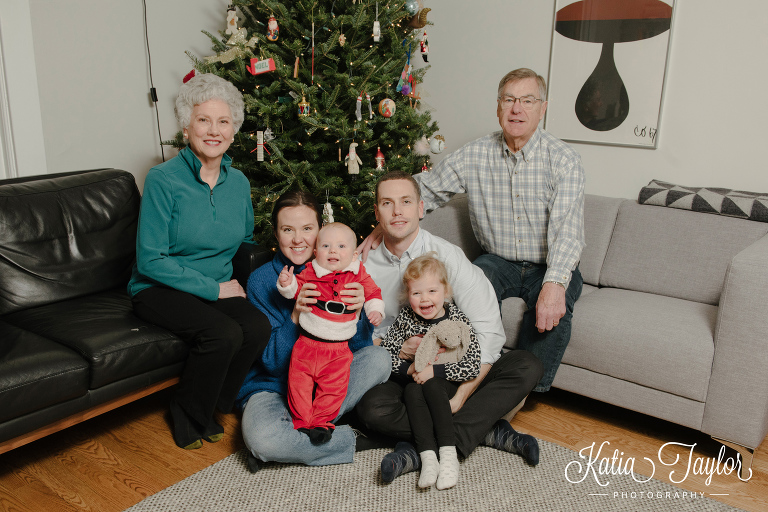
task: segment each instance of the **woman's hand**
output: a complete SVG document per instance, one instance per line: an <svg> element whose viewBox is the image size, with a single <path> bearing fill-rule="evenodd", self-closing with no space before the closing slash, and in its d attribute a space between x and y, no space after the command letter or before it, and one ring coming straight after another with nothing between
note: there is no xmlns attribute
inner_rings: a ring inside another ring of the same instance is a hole
<svg viewBox="0 0 768 512"><path fill-rule="evenodd" d="M220 292L219 292L218 299L224 299L228 298L239 297L246 298L246 294L242 287L236 279L233 279L229 281L224 283L219 283Z"/></svg>
<svg viewBox="0 0 768 512"><path fill-rule="evenodd" d="M340 292L341 300L346 304L348 309L356 311L363 307L365 300L363 286L359 283L348 283L344 285L346 289Z"/></svg>
<svg viewBox="0 0 768 512"><path fill-rule="evenodd" d="M317 301L316 297L320 296L320 292L316 290L317 285L312 283L305 283L302 288L297 297L294 309L291 315L291 320L298 325L299 319L299 314L303 312L307 313L311 311L311 305L316 303Z"/></svg>
<svg viewBox="0 0 768 512"><path fill-rule="evenodd" d="M415 382L419 384L423 384L434 376L434 370L431 364L425 367L421 372L414 372L412 376Z"/></svg>

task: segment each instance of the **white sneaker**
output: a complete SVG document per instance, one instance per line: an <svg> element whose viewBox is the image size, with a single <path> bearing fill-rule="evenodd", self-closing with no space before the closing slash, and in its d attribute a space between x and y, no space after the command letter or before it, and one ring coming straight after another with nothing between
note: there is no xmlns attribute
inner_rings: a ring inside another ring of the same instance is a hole
<svg viewBox="0 0 768 512"><path fill-rule="evenodd" d="M436 453L432 450L427 450L419 453L422 465L418 485L421 488L428 488L435 484L438 478L440 464L438 461Z"/></svg>
<svg viewBox="0 0 768 512"><path fill-rule="evenodd" d="M439 467L439 473L436 484L437 490L445 490L453 487L458 483L459 469L459 463L455 446L444 446L439 448L439 454L440 458Z"/></svg>

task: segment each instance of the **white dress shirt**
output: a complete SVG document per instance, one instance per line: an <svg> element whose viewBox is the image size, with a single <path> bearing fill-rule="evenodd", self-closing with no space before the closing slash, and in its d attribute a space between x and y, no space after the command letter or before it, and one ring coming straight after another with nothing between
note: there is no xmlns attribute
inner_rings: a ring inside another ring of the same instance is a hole
<svg viewBox="0 0 768 512"><path fill-rule="evenodd" d="M374 329L374 338L383 338L387 330L397 317L400 309L405 303L401 300L402 278L406 268L413 259L434 250L438 258L445 264L448 274L448 279L453 289L453 301L468 317L476 333L481 350L481 364L492 364L499 358L506 339L502 324L498 302L493 287L480 269L469 261L460 248L441 238L433 235L419 227L416 238L399 259L385 247L383 241L375 250L371 251L365 264L366 269L381 289L385 307L386 316L384 321Z"/></svg>

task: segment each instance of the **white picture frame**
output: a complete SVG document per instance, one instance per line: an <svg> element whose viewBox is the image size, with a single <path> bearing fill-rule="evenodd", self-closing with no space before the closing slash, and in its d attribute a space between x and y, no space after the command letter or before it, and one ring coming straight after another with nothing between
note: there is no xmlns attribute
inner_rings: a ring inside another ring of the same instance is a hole
<svg viewBox="0 0 768 512"><path fill-rule="evenodd" d="M545 128L555 136L567 141L654 149L658 147L665 80L668 66L677 0L637 1L633 7L633 0L592 1L588 0L556 0L552 32ZM581 41L577 37L600 41L623 38L631 40L612 43ZM611 50L615 71L610 71ZM645 39L630 39L650 35Z"/></svg>

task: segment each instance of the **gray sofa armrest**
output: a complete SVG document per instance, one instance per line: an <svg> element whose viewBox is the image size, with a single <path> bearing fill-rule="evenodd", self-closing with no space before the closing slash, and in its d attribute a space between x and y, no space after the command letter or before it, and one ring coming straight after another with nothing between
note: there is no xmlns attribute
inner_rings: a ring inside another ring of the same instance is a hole
<svg viewBox="0 0 768 512"><path fill-rule="evenodd" d="M753 449L760 445L768 430L768 338L768 318L764 296L768 290L768 239L766 235L743 250L733 258L727 270L721 296L715 333L715 350L712 370L702 426L702 431L714 437L726 440Z"/></svg>
<svg viewBox="0 0 768 512"><path fill-rule="evenodd" d="M247 282L251 272L265 263L271 261L274 256L273 252L265 247L244 242L239 247L232 261L233 267L233 278L237 279L245 291L247 287Z"/></svg>

